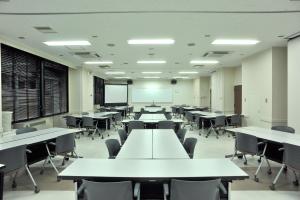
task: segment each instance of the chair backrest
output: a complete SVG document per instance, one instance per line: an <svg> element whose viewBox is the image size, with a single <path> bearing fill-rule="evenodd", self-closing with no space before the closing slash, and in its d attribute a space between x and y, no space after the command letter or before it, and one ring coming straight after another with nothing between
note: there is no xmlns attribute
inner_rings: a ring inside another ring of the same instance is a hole
<svg viewBox="0 0 300 200"><path fill-rule="evenodd" d="M167 120L171 120L172 118L171 114L169 113L164 113Z"/></svg>
<svg viewBox="0 0 300 200"><path fill-rule="evenodd" d="M291 127L285 126L274 126L270 129L284 132L291 133L295 133L295 129Z"/></svg>
<svg viewBox="0 0 300 200"><path fill-rule="evenodd" d="M105 141L105 143L107 147L109 155L109 159L113 159L117 156L119 152L121 147L119 141L116 139L109 139Z"/></svg>
<svg viewBox="0 0 300 200"><path fill-rule="evenodd" d="M85 200L94 200L98 199L105 200L133 200L132 184L130 181L118 182L94 182L83 180L82 186L83 188Z"/></svg>
<svg viewBox="0 0 300 200"><path fill-rule="evenodd" d="M217 116L215 119L215 126L225 126L226 122L225 124L226 118L226 117L222 115L221 116Z"/></svg>
<svg viewBox="0 0 300 200"><path fill-rule="evenodd" d="M232 115L230 119L230 125L237 126L241 126L241 116L239 115Z"/></svg>
<svg viewBox="0 0 300 200"><path fill-rule="evenodd" d="M88 115L90 113L88 112L83 112L80 114L84 115Z"/></svg>
<svg viewBox="0 0 300 200"><path fill-rule="evenodd" d="M198 181L191 181L175 180L171 180L170 200L194 200L198 199L209 200L219 200L220 198L220 194L219 190L220 184L220 179L216 179L218 180Z"/></svg>
<svg viewBox="0 0 300 200"><path fill-rule="evenodd" d="M121 144L122 146L124 144L127 138L127 134L125 130L123 129L119 129L118 132L120 138Z"/></svg>
<svg viewBox="0 0 300 200"><path fill-rule="evenodd" d="M134 121L130 121L128 124L128 132L129 134L132 130L133 129L144 129L144 125L143 121L133 120Z"/></svg>
<svg viewBox="0 0 300 200"><path fill-rule="evenodd" d="M183 107L179 107L179 114L183 114L184 112L184 111Z"/></svg>
<svg viewBox="0 0 300 200"><path fill-rule="evenodd" d="M133 120L138 120L140 118L141 114L142 113L139 112L135 113L135 114L133 118L135 119Z"/></svg>
<svg viewBox="0 0 300 200"><path fill-rule="evenodd" d="M140 110L141 113L145 112L145 110L146 109L142 108Z"/></svg>
<svg viewBox="0 0 300 200"><path fill-rule="evenodd" d="M191 112L187 111L186 110L185 115L186 119L190 122L194 121L193 120L193 116Z"/></svg>
<svg viewBox="0 0 300 200"><path fill-rule="evenodd" d="M214 113L218 114L222 114L224 112L220 111L215 111Z"/></svg>
<svg viewBox="0 0 300 200"><path fill-rule="evenodd" d="M25 133L37 131L37 129L32 127L26 127L22 128L16 130L16 135Z"/></svg>
<svg viewBox="0 0 300 200"><path fill-rule="evenodd" d="M158 124L158 129L174 129L175 127L175 125L173 121L159 121Z"/></svg>
<svg viewBox="0 0 300 200"><path fill-rule="evenodd" d="M75 117L71 116L66 116L66 125L69 127L77 127L77 121Z"/></svg>
<svg viewBox="0 0 300 200"><path fill-rule="evenodd" d="M254 155L258 153L258 139L254 136L242 133L236 133L236 150L240 151L241 152L250 154Z"/></svg>
<svg viewBox="0 0 300 200"><path fill-rule="evenodd" d="M288 166L294 169L299 170L300 170L300 146L298 146L290 144L285 143L283 144L284 148L284 157L283 162Z"/></svg>
<svg viewBox="0 0 300 200"><path fill-rule="evenodd" d="M75 147L75 134L73 133L65 135L62 136L59 136L56 140L55 144L56 144L55 148L55 152L58 154L65 153L73 152Z"/></svg>
<svg viewBox="0 0 300 200"><path fill-rule="evenodd" d="M176 107L171 107L172 113L176 113Z"/></svg>
<svg viewBox="0 0 300 200"><path fill-rule="evenodd" d="M93 118L89 117L82 117L82 127L85 128L90 128L94 127L94 122Z"/></svg>
<svg viewBox="0 0 300 200"><path fill-rule="evenodd" d="M99 110L101 112L105 112L106 110L106 108L102 107L100 107Z"/></svg>
<svg viewBox="0 0 300 200"><path fill-rule="evenodd" d="M190 158L193 158L194 154L194 150L197 142L197 139L195 138L186 138L184 141L183 145L187 153L189 154Z"/></svg>
<svg viewBox="0 0 300 200"><path fill-rule="evenodd" d="M16 170L21 168L24 167L27 162L26 155L26 146L24 145L20 146L19 146L3 150L0 151L0 163L5 165L6 166L3 170L5 173L8 172Z"/></svg>
<svg viewBox="0 0 300 200"><path fill-rule="evenodd" d="M188 129L179 129L177 133L177 136L181 143L183 143L187 130Z"/></svg>
<svg viewBox="0 0 300 200"><path fill-rule="evenodd" d="M116 121L121 121L122 120L122 116L120 112L118 112L118 113L114 115L115 122Z"/></svg>

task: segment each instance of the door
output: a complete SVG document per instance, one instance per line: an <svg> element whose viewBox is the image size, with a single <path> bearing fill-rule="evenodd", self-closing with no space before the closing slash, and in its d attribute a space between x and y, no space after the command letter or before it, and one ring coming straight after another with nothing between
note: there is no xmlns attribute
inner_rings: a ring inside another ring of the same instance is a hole
<svg viewBox="0 0 300 200"><path fill-rule="evenodd" d="M237 85L235 86L234 87L234 110L235 114L241 114L242 112L242 85Z"/></svg>

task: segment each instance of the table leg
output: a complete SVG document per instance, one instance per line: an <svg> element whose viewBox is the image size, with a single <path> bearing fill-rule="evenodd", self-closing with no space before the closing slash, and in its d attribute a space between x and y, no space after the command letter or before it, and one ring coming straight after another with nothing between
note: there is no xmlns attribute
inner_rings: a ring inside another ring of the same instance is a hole
<svg viewBox="0 0 300 200"><path fill-rule="evenodd" d="M0 200L3 200L3 196L4 182L4 172L2 171L0 171Z"/></svg>

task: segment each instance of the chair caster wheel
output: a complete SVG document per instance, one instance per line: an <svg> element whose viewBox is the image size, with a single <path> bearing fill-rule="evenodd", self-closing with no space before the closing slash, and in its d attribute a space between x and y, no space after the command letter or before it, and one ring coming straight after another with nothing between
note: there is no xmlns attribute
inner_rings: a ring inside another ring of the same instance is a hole
<svg viewBox="0 0 300 200"><path fill-rule="evenodd" d="M295 181L293 181L294 186L299 186L299 181L297 180Z"/></svg>
<svg viewBox="0 0 300 200"><path fill-rule="evenodd" d="M94 140L94 138L91 139Z"/></svg>
<svg viewBox="0 0 300 200"><path fill-rule="evenodd" d="M274 191L275 189L275 185L273 184L270 186L269 187L270 189Z"/></svg>
<svg viewBox="0 0 300 200"><path fill-rule="evenodd" d="M261 159L258 159L257 162L260 163L261 163Z"/></svg>
<svg viewBox="0 0 300 200"><path fill-rule="evenodd" d="M207 138L208 138L208 136L204 136Z"/></svg>
<svg viewBox="0 0 300 200"><path fill-rule="evenodd" d="M17 187L17 183L14 181L13 180L12 187L14 189Z"/></svg>
<svg viewBox="0 0 300 200"><path fill-rule="evenodd" d="M270 175L272 174L272 172L270 168L267 173Z"/></svg>
<svg viewBox="0 0 300 200"><path fill-rule="evenodd" d="M40 173L40 175L43 175L44 174L44 170L41 170Z"/></svg>
<svg viewBox="0 0 300 200"><path fill-rule="evenodd" d="M57 182L60 182L61 180L58 176L57 178Z"/></svg>
<svg viewBox="0 0 300 200"><path fill-rule="evenodd" d="M39 193L40 191L40 190L36 185L34 191L35 193Z"/></svg>
<svg viewBox="0 0 300 200"><path fill-rule="evenodd" d="M247 161L246 162L245 160L244 165L247 165Z"/></svg>
<svg viewBox="0 0 300 200"><path fill-rule="evenodd" d="M259 178L255 177L254 180L255 182L259 182Z"/></svg>
<svg viewBox="0 0 300 200"><path fill-rule="evenodd" d="M288 170L286 166L283 171L285 172L283 173L287 173L287 169Z"/></svg>

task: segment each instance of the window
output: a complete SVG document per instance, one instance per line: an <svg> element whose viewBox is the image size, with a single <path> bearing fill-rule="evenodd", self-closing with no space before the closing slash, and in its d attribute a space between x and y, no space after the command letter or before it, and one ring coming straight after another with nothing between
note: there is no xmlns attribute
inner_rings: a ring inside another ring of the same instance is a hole
<svg viewBox="0 0 300 200"><path fill-rule="evenodd" d="M58 114L68 112L68 68L62 65L49 61L44 61L43 60L42 65L44 69L44 91L43 89L44 94L43 98L44 102L44 116L46 116Z"/></svg>
<svg viewBox="0 0 300 200"><path fill-rule="evenodd" d="M104 79L102 79L98 77L94 76L94 104L97 105L104 106Z"/></svg>
<svg viewBox="0 0 300 200"><path fill-rule="evenodd" d="M26 52L1 44L1 59L2 91L2 111L13 111L13 123L35 119L41 117L68 112L68 69L67 67L41 58ZM46 86L43 89L42 85ZM59 68L57 71L55 67Z"/></svg>

